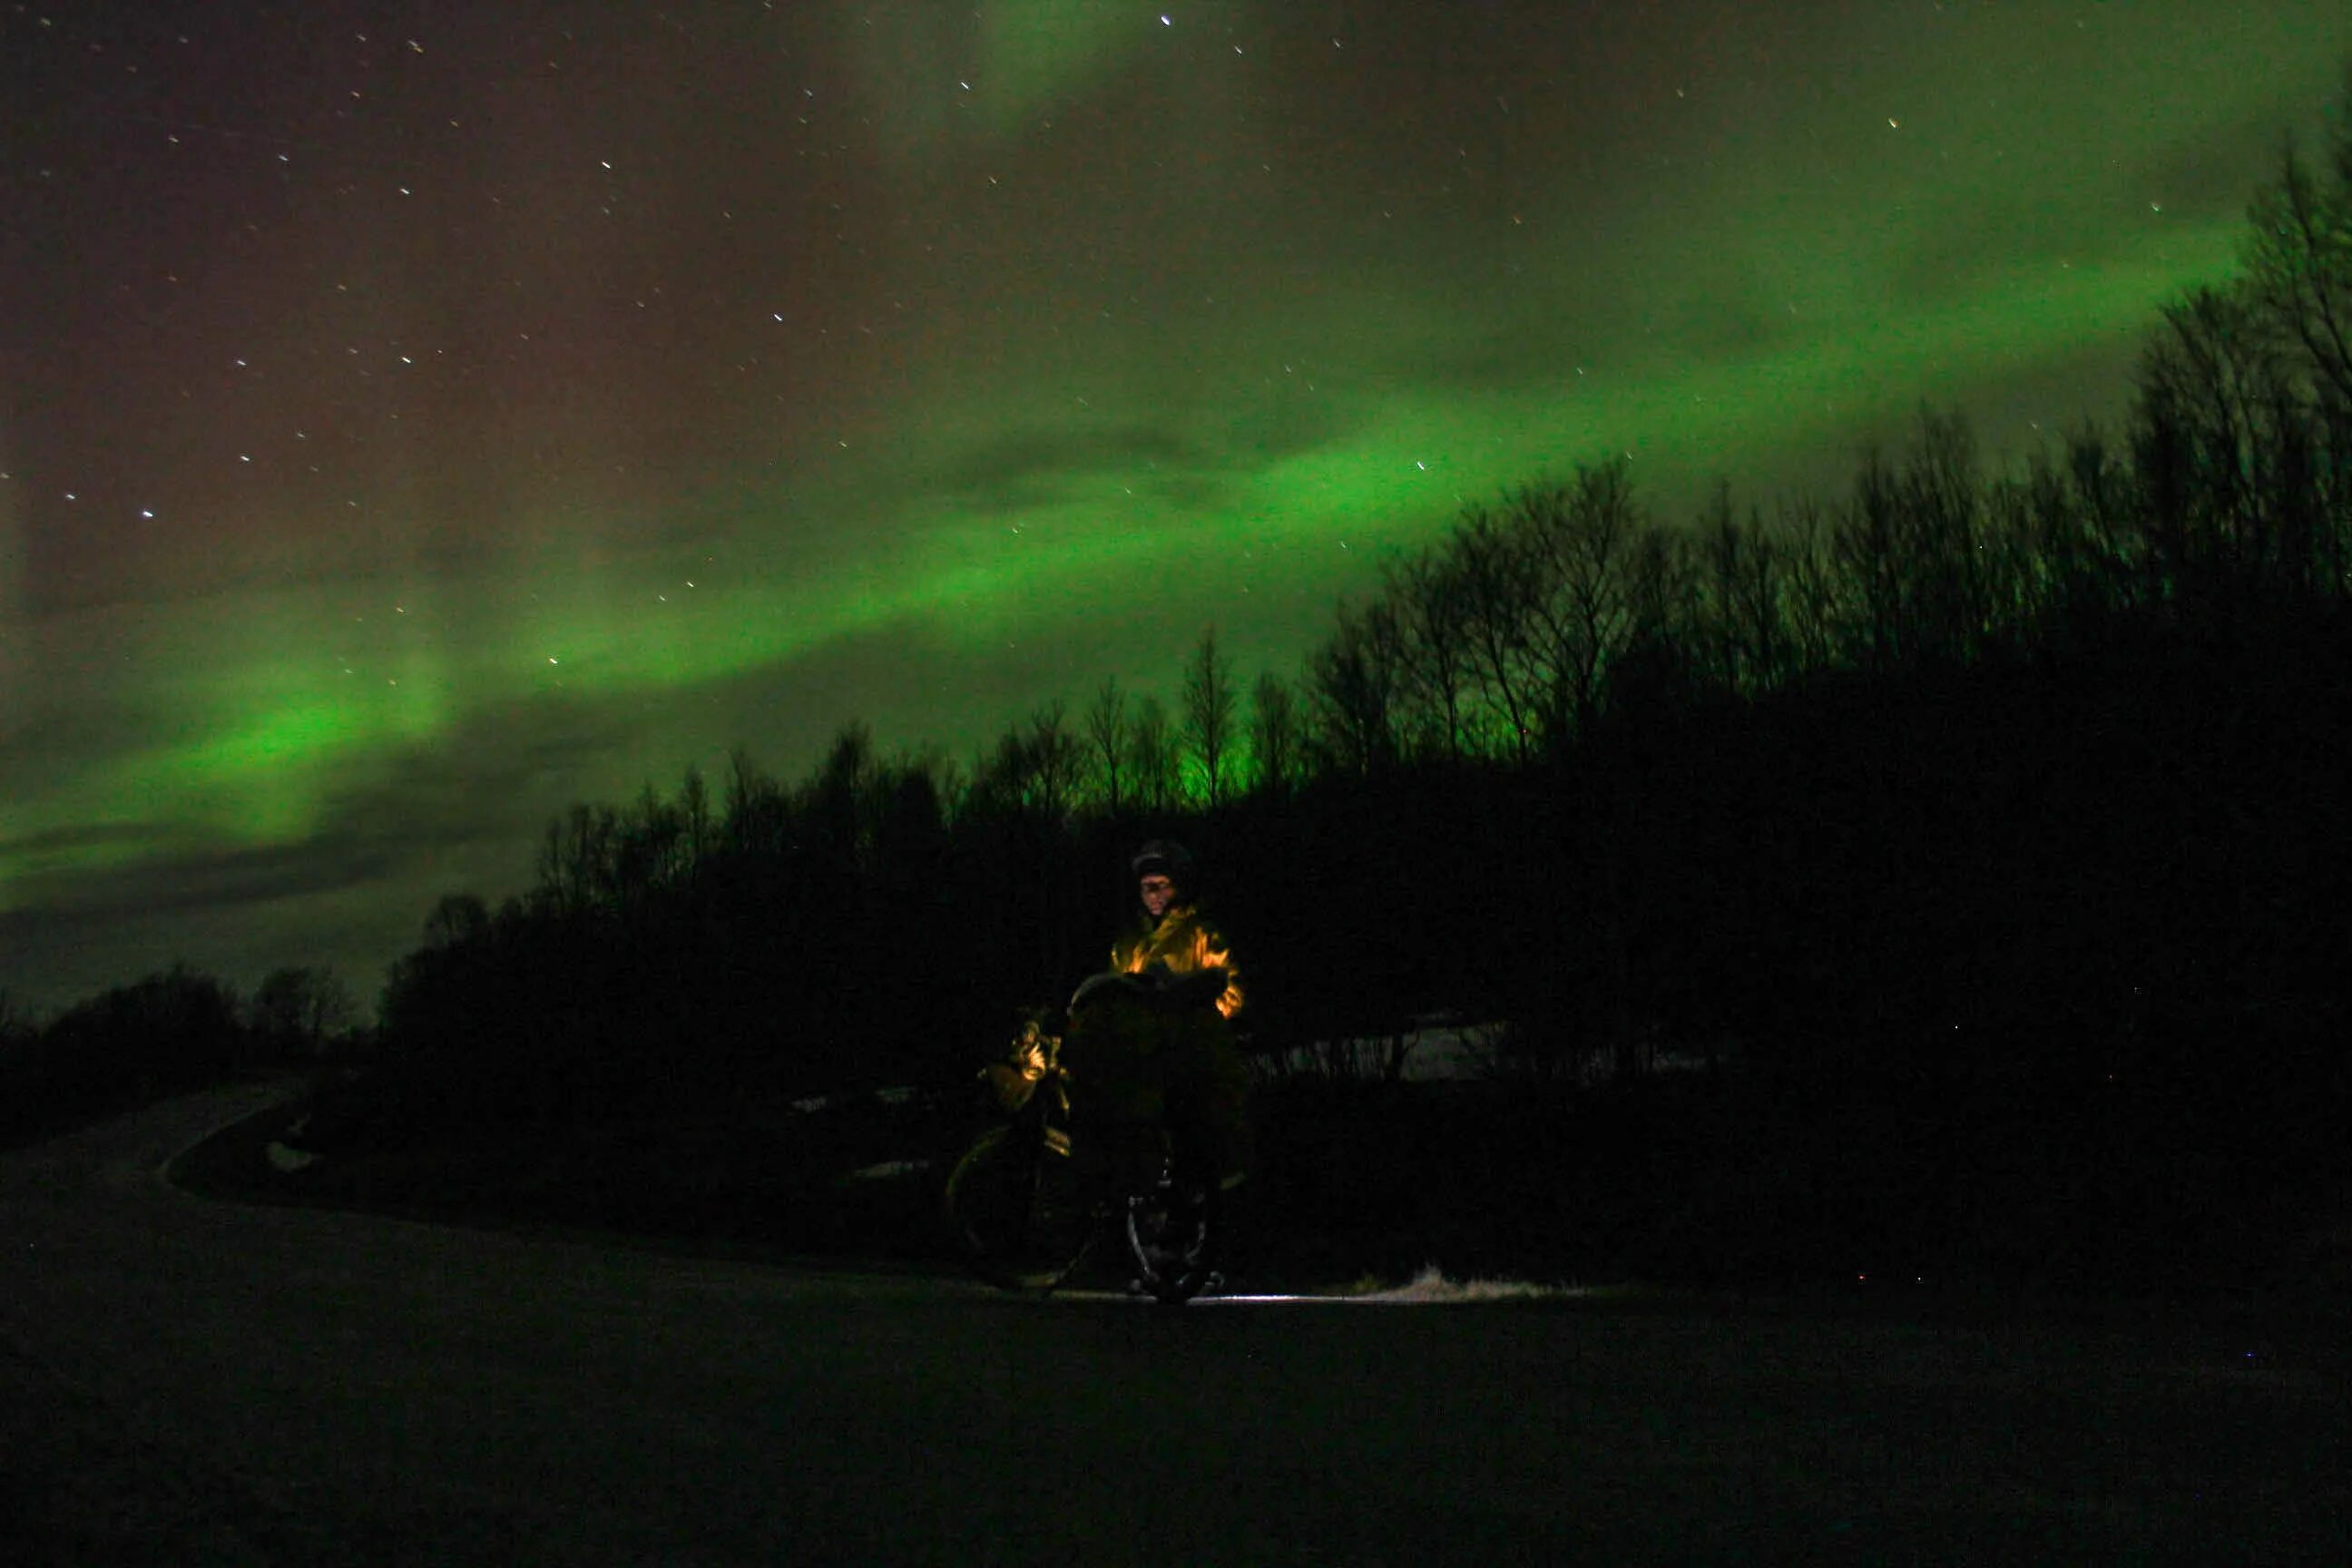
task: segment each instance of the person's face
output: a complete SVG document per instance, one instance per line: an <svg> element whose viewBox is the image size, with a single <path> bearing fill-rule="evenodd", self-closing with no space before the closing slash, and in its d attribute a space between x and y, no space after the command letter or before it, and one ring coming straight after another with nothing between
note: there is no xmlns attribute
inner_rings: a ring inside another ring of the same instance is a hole
<svg viewBox="0 0 2352 1568"><path fill-rule="evenodd" d="M1175 893L1174 884L1167 876L1154 873L1139 879L1139 890L1141 902L1148 914L1155 920L1160 918L1174 900Z"/></svg>

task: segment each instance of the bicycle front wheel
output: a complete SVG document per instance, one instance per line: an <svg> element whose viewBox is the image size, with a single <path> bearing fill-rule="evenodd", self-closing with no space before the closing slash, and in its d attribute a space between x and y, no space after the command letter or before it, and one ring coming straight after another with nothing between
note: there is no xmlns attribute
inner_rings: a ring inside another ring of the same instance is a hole
<svg viewBox="0 0 2352 1568"><path fill-rule="evenodd" d="M1070 1157L1048 1151L1034 1129L1016 1125L992 1128L977 1140L950 1173L943 1192L943 1209L950 1236L965 1263L982 1279L1007 1289L1047 1289L1058 1285L1076 1268L1092 1232L1070 1168Z"/></svg>
<svg viewBox="0 0 2352 1568"><path fill-rule="evenodd" d="M1220 1190L1214 1183L1170 1176L1129 1200L1126 1212L1126 1241L1141 1288L1162 1304L1180 1305L1209 1288L1216 1279L1222 1234Z"/></svg>

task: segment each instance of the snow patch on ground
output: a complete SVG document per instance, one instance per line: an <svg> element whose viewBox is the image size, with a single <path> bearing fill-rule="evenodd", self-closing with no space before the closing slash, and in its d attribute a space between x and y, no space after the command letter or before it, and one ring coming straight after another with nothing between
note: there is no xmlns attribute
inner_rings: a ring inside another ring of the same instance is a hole
<svg viewBox="0 0 2352 1568"><path fill-rule="evenodd" d="M1587 1298L1604 1293L1601 1289L1542 1284L1519 1280L1490 1279L1449 1279L1433 1264L1404 1284L1382 1287L1369 1279L1355 1285L1271 1292L1219 1292L1199 1299L1202 1305L1426 1306L1503 1303Z"/></svg>
<svg viewBox="0 0 2352 1568"><path fill-rule="evenodd" d="M919 1173L929 1168L931 1162L925 1160L895 1160L878 1163L847 1172L838 1179L843 1182L890 1179Z"/></svg>
<svg viewBox="0 0 2352 1568"><path fill-rule="evenodd" d="M1569 1288L1507 1279L1476 1279L1459 1280L1447 1279L1435 1265L1429 1265L1407 1283L1393 1288L1353 1296L1350 1300L1370 1303L1410 1304L1444 1304L1561 1299L1580 1293Z"/></svg>

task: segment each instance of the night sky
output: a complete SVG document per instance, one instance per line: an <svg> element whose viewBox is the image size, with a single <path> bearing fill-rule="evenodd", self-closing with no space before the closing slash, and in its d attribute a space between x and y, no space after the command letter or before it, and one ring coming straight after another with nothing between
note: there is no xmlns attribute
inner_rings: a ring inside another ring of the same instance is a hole
<svg viewBox="0 0 2352 1568"><path fill-rule="evenodd" d="M1754 499L1833 488L1864 437L1900 429L1923 401L1967 409L1994 455L2115 411L2158 305L2231 266L2247 201L2290 130L2309 136L2352 48L2352 13L2332 0L2081 0L1459 4L1315 0L590 4L60 3L0 9L0 986L45 1007L183 959L246 984L278 964L333 963L364 1001L441 892L520 890L546 819L574 799L618 802L742 746L791 779L854 717L891 751L933 742L957 757L1057 694L1079 708L1106 675L1171 698L1184 652L1213 624L1241 670L1294 672L1341 593L1500 489L1618 451L1666 517L1723 476Z"/></svg>

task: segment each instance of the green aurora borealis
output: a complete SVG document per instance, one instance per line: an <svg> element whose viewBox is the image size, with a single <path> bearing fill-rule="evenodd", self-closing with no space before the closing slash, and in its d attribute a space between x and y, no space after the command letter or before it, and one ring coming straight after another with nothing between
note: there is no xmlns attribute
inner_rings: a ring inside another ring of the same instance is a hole
<svg viewBox="0 0 2352 1568"><path fill-rule="evenodd" d="M14 126L0 170L0 986L47 1005L183 958L246 983L278 963L334 963L364 995L440 892L520 888L542 822L572 799L619 800L741 745L788 777L853 717L890 747L971 748L1055 695L1079 705L1106 675L1171 696L1183 651L1213 624L1244 669L1293 670L1340 595L1474 500L1609 451L1630 453L1643 496L1670 517L1722 476L1747 500L1835 489L1860 440L1898 432L1922 401L1964 407L1994 455L2115 410L2158 306L2228 268L2284 134L2310 135L2352 49L2352 17L2322 3L1740 4L982 4L438 7L334 3L237 8L93 4L0 16L0 69Z"/></svg>

